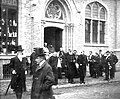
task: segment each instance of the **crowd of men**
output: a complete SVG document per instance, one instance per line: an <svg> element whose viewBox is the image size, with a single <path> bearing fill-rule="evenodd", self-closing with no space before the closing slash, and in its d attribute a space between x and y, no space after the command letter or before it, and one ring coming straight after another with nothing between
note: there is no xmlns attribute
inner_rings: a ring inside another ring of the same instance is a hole
<svg viewBox="0 0 120 99"><path fill-rule="evenodd" d="M78 55L76 50L73 50L73 51L69 49L67 53L64 52L62 48L61 47L59 52L55 52L55 50L53 46L51 44L48 48L47 44L45 44L44 48L43 48L46 54L46 59L52 68L55 78L55 85L59 84L58 83L58 79L62 79L62 74L64 73L66 78L68 79L68 83L75 83L74 80L74 78L80 78L80 84L85 84L85 81L84 81L86 74L86 68L89 68L89 73L90 77L96 78L103 77L104 77L104 80L109 80L114 78L115 76L115 65L118 61L118 59L114 52L107 51L105 54L102 54L102 50L99 50L98 54L97 51L93 56L93 52L91 51L89 51L89 55L87 56L83 50L79 55ZM35 57L36 47L34 50L35 52L32 53L30 58L31 62L30 66L31 70L31 74L34 73L35 67L34 65L34 61ZM106 75L103 75L104 74Z"/></svg>
<svg viewBox="0 0 120 99"><path fill-rule="evenodd" d="M44 48L34 48L34 52L30 55L30 65L29 64L28 59L23 55L23 51L22 46L17 46L17 55L10 60L9 68L11 69L12 74L12 78L10 83L11 87L15 93L17 99L22 99L22 95L25 90L26 92L26 72L30 66L30 74L33 75L33 80L31 88L31 99L55 99L53 95L52 86L53 85L57 85L58 83L58 79L62 79L63 76L61 75L64 73L66 78L68 79L68 83L70 83L74 84L74 78L80 78L80 84L85 84L86 70L87 67L89 67L89 71L90 77L96 78L103 77L104 75L104 80L110 81L109 80L114 78L116 69L115 70L115 65L118 61L118 59L116 55L113 52L107 51L103 56L102 51L103 50L99 50L99 53L96 52L94 56L91 50L88 56L87 56L83 50L80 54L79 53L78 55L76 50L73 50L73 51L69 49L67 53L64 52L62 48L61 47L59 52L55 52L55 50L53 46L51 45L47 46L46 42ZM105 75L102 74L105 73Z"/></svg>

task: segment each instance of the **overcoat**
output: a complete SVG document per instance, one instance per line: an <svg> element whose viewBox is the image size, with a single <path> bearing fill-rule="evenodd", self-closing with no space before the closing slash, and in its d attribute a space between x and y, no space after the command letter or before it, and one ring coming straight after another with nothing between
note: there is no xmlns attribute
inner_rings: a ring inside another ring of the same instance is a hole
<svg viewBox="0 0 120 99"><path fill-rule="evenodd" d="M68 54L66 57L66 62L67 66L66 75L67 78L71 77L74 78L76 73L75 59L75 57L72 53L72 55Z"/></svg>
<svg viewBox="0 0 120 99"><path fill-rule="evenodd" d="M53 95L52 86L54 83L54 78L51 66L46 62L48 61L46 61L41 65L43 66L37 66L36 70L33 76L33 81L31 91L31 99L53 99Z"/></svg>
<svg viewBox="0 0 120 99"><path fill-rule="evenodd" d="M59 84L58 83L58 69L57 65L58 61L58 57L56 56L51 56L49 59L49 63L48 61L49 65L53 68L52 69L55 79L55 85Z"/></svg>
<svg viewBox="0 0 120 99"><path fill-rule="evenodd" d="M9 66L11 69L16 71L16 74L12 77L14 77L14 79L11 84L11 89L16 90L14 91L19 91L26 90L26 83L25 85L26 78L25 71L27 68L29 64L27 58L25 57L22 58L22 60L21 62L17 56L13 58L11 58Z"/></svg>
<svg viewBox="0 0 120 99"><path fill-rule="evenodd" d="M85 63L86 59L85 61L84 55L80 54L82 55L78 55L77 63L79 64L79 70L78 68L79 72L80 77L81 76L85 76L86 74L86 61Z"/></svg>

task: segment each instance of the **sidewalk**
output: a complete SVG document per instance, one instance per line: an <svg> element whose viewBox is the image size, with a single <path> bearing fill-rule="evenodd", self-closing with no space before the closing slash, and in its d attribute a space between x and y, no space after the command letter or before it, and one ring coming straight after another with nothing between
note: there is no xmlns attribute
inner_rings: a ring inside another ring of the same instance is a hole
<svg viewBox="0 0 120 99"><path fill-rule="evenodd" d="M59 81L59 84L55 86L53 86L53 89L62 88L72 87L79 86L83 86L95 84L104 83L108 83L108 81L104 81L104 79L103 81L104 77L101 77L97 79L95 78L88 77L89 74L87 72L87 75L85 79L85 84L80 84L79 82L79 78L75 78L75 80L74 78L75 84L71 84L67 82L67 79L63 78L64 79L59 79L58 83ZM5 92L10 81L11 80L1 80L0 83L0 95L3 95ZM28 78L27 79L26 83L27 87L27 91L30 92L31 88L32 81L32 77L30 77ZM114 79L109 81L110 82L116 81L120 81L120 71L119 71L115 73L115 78ZM9 94L13 93L12 89L9 89L8 94Z"/></svg>

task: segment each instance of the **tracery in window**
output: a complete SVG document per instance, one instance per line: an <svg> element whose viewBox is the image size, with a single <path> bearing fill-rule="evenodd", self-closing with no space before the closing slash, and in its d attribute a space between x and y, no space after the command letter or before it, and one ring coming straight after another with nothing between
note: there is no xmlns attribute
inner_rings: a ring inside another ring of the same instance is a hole
<svg viewBox="0 0 120 99"><path fill-rule="evenodd" d="M91 7L88 5L86 8L85 13L86 18L87 17L91 17Z"/></svg>
<svg viewBox="0 0 120 99"><path fill-rule="evenodd" d="M47 18L58 19L63 19L62 11L60 5L56 3L52 2L52 4L51 2L46 11L46 16Z"/></svg>
<svg viewBox="0 0 120 99"><path fill-rule="evenodd" d="M105 19L105 11L103 7L100 11L100 19Z"/></svg>
<svg viewBox="0 0 120 99"><path fill-rule="evenodd" d="M93 17L94 18L98 18L98 7L97 3L93 3L93 15L92 13Z"/></svg>

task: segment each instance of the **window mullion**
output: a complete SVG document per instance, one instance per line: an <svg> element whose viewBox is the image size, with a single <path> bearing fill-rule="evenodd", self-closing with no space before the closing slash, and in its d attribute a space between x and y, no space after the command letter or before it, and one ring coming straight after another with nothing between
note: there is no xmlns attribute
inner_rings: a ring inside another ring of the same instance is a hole
<svg viewBox="0 0 120 99"><path fill-rule="evenodd" d="M98 21L98 30L97 28L98 32L98 37L97 40L99 45L100 43L100 21Z"/></svg>
<svg viewBox="0 0 120 99"><path fill-rule="evenodd" d="M92 26L93 28L93 23L92 25L93 20L89 21L91 22L90 29L90 43L94 42L92 41L93 39L93 31L92 33L93 29Z"/></svg>

